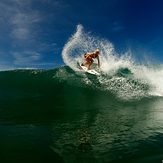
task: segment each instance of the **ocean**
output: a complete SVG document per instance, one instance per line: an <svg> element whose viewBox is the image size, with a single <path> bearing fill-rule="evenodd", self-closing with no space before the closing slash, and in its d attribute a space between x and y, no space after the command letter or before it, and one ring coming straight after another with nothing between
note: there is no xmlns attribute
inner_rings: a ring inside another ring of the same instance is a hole
<svg viewBox="0 0 163 163"><path fill-rule="evenodd" d="M163 158L163 99L161 95L151 95L151 84L135 77L134 73L128 68L122 68L118 69L111 75L102 73L100 76L97 76L73 70L67 66L63 66L49 70L20 70L4 71L0 72L0 162L5 163L23 162L24 163L30 162L47 163L55 162L72 163L103 163L116 162L145 163L162 162Z"/></svg>
<svg viewBox="0 0 163 163"><path fill-rule="evenodd" d="M140 63L135 60L136 56L132 52L128 51L124 53L117 53L113 44L109 41L86 32L82 26L78 24L76 32L72 35L64 46L61 54L63 59L64 65L51 69L19 69L4 71L0 71L0 163L78 163L161 163L163 159L163 64L155 64L150 60L146 60ZM101 75L94 75L86 73L80 70L78 65L83 62L83 53L94 51L98 47L100 51L100 70L97 69L96 59L91 67L97 70Z"/></svg>

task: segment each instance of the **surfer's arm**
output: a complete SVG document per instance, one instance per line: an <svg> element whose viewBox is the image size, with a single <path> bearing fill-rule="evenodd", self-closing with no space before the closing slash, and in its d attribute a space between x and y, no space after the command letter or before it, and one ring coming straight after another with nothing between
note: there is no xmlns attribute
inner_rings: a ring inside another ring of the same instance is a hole
<svg viewBox="0 0 163 163"><path fill-rule="evenodd" d="M100 60L98 55L97 59L98 63L98 67L100 68Z"/></svg>

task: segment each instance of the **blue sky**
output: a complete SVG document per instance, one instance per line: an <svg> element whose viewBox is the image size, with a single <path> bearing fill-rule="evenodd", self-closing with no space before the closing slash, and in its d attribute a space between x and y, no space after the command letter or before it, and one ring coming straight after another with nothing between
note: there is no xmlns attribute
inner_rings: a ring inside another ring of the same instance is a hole
<svg viewBox="0 0 163 163"><path fill-rule="evenodd" d="M0 69L14 67L47 67L51 68L57 66L62 65L63 63L61 55L62 49L68 38L75 32L77 24L82 24L86 31L90 31L96 35L109 40L114 44L116 50L120 52L129 49L131 49L137 58L141 58L144 54L147 56L151 56L162 63L163 61L163 9L163 0L80 0L12 0L1 0L0 3Z"/></svg>

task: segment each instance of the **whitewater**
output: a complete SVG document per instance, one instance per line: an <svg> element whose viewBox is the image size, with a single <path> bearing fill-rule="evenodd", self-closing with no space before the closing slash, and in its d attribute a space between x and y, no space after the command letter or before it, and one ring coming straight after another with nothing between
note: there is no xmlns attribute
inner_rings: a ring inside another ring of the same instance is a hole
<svg viewBox="0 0 163 163"><path fill-rule="evenodd" d="M101 75L97 79L101 84L100 89L111 91L119 97L123 99L136 99L144 97L155 96L163 96L163 65L157 65L152 66L152 64L137 64L132 54L129 50L124 53L120 54L116 52L116 50L111 42L105 39L93 35L89 32L85 32L83 25L78 25L76 30L74 34L70 37L68 41L63 48L62 55L64 63L76 72L76 73L80 72L79 67L78 69L77 63L82 63L84 59L83 56L84 53L93 51L97 48L101 49L100 50L100 55L101 69L100 67ZM131 73L119 76L117 72L124 70L124 69ZM85 75L85 82L91 84L92 84L89 78ZM144 89L144 87L148 87L148 89Z"/></svg>

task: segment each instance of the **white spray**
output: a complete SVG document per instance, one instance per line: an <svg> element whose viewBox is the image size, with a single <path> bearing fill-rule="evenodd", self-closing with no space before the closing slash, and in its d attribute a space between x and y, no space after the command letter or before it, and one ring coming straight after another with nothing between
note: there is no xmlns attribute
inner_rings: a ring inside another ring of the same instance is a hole
<svg viewBox="0 0 163 163"><path fill-rule="evenodd" d="M162 96L163 94L163 85L162 87L163 79L163 69L156 69L158 70L141 65L135 65L133 59L129 53L123 54L120 55L116 52L112 43L105 39L102 39L98 37L93 36L89 33L84 31L84 29L82 25L78 25L77 28L76 32L72 36L65 45L62 52L62 56L65 63L67 65L76 71L80 71L77 65L77 62L82 63L84 58L83 59L83 54L87 52L93 52L96 48L100 48L100 53L101 71L106 74L112 75L117 72L118 69L123 68L127 68L133 73L134 77L134 79L139 80L144 84L148 84L151 88L148 93L148 95L157 95ZM103 89L112 91L117 93L118 96L126 99L133 98L142 97L147 95L145 91L143 89L144 86L140 85L142 84L135 85L127 79L122 77L114 77L110 79L106 78L106 77L102 76L98 77L99 82L103 85Z"/></svg>
<svg viewBox="0 0 163 163"><path fill-rule="evenodd" d="M65 63L67 65L72 68L72 69L77 70L77 62L80 62L80 64L83 60L83 54L87 52L92 52L97 48L101 49L100 50L100 59L102 64L101 65L101 70L105 72L108 72L109 70L121 67L128 66L131 64L131 63L126 56L126 58L122 57L118 58L114 48L113 44L108 41L104 39L101 39L97 37L92 36L88 33L84 32L82 25L78 25L77 28L77 30L73 36L72 34L72 36L65 45L62 52L62 56Z"/></svg>

